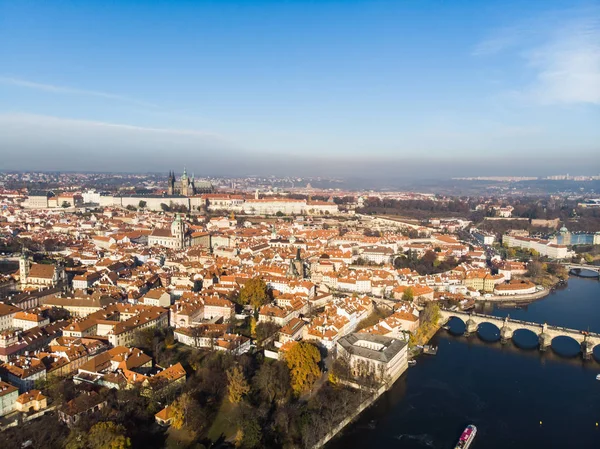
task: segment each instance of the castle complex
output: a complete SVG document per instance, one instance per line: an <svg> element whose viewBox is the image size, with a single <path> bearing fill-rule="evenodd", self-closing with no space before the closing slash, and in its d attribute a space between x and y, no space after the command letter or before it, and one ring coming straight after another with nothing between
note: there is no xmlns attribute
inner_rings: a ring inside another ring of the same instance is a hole
<svg viewBox="0 0 600 449"><path fill-rule="evenodd" d="M194 176L188 177L185 167L181 177L177 182L174 171L169 173L168 184L168 195L192 196L197 194L208 193L213 193L213 185L208 181L195 181Z"/></svg>

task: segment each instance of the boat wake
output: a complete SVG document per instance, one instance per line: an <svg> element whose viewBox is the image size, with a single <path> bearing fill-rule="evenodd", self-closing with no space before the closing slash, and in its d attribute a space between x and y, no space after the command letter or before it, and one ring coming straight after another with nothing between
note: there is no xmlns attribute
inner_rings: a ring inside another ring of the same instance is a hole
<svg viewBox="0 0 600 449"><path fill-rule="evenodd" d="M417 441L422 445L426 447L434 447L434 441L431 435L425 434L414 435L410 434L402 434L396 437L399 440L403 440L408 441L406 440Z"/></svg>

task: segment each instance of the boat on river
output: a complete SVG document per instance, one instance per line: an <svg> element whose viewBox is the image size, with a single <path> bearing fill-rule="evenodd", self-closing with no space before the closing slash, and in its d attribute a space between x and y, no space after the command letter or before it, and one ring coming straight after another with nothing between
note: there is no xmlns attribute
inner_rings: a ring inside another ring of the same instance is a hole
<svg viewBox="0 0 600 449"><path fill-rule="evenodd" d="M600 380L600 374L599 373L596 377L596 380Z"/></svg>
<svg viewBox="0 0 600 449"><path fill-rule="evenodd" d="M408 362L408 366L411 367L416 365L417 363L417 361L415 360L409 360Z"/></svg>
<svg viewBox="0 0 600 449"><path fill-rule="evenodd" d="M476 426L472 425L468 425L463 432L455 448L456 449L468 449L472 443L476 435L477 431Z"/></svg>

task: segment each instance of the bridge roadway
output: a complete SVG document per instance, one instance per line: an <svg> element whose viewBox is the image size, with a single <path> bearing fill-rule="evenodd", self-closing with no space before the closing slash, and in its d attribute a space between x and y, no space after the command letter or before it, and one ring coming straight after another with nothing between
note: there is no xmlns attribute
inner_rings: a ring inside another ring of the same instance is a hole
<svg viewBox="0 0 600 449"><path fill-rule="evenodd" d="M537 335L539 344L541 350L547 349L551 344L553 339L557 337L570 337L579 343L581 351L585 359L591 357L596 346L600 344L600 334L571 329L555 326L550 326L546 323L542 324L511 319L509 318L501 318L483 314L454 311L442 309L440 311L442 324L446 324L453 317L457 318L464 322L466 327L465 335L469 335L476 332L481 324L488 323L495 325L500 331L501 340L505 342L512 339L515 331L525 329L531 331Z"/></svg>

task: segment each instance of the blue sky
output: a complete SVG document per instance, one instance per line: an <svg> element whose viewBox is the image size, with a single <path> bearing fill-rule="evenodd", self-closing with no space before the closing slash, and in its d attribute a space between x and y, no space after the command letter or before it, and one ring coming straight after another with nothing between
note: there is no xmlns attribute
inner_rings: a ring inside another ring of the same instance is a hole
<svg viewBox="0 0 600 449"><path fill-rule="evenodd" d="M7 168L165 170L165 156L177 168L183 163L205 176L237 164L234 171L289 170L299 166L325 174L324 167L352 162L377 161L398 171L409 161L456 163L477 161L489 169L491 164L506 175L524 168L513 160L554 161L571 154L600 155L600 2L566 1L257 1L229 1L111 2L23 1L0 0L0 147ZM600 164L587 160L580 172L599 172Z"/></svg>

